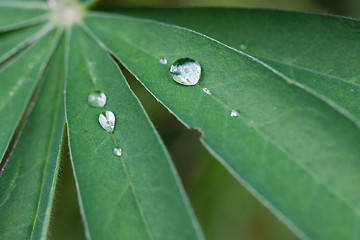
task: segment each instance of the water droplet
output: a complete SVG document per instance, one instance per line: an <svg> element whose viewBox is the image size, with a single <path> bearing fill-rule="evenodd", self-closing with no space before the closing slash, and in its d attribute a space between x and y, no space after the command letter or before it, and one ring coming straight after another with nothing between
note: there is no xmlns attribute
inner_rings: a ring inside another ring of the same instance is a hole
<svg viewBox="0 0 360 240"><path fill-rule="evenodd" d="M205 88L202 89L206 94L211 95L212 94L209 89Z"/></svg>
<svg viewBox="0 0 360 240"><path fill-rule="evenodd" d="M277 110L277 107L275 106L274 105L273 110Z"/></svg>
<svg viewBox="0 0 360 240"><path fill-rule="evenodd" d="M350 89L351 92L354 92L354 89Z"/></svg>
<svg viewBox="0 0 360 240"><path fill-rule="evenodd" d="M162 58L158 61L162 64L167 64L167 59L164 57Z"/></svg>
<svg viewBox="0 0 360 240"><path fill-rule="evenodd" d="M120 156L122 155L122 149L120 147L116 146L115 148L114 146L113 152L115 155Z"/></svg>
<svg viewBox="0 0 360 240"><path fill-rule="evenodd" d="M188 58L182 58L177 60L171 65L170 72L173 79L174 80L179 83L183 85L195 85L199 81L201 73L201 67L199 63L192 59Z"/></svg>
<svg viewBox="0 0 360 240"><path fill-rule="evenodd" d="M244 44L240 44L239 48L240 46L240 50L246 50L247 46Z"/></svg>
<svg viewBox="0 0 360 240"><path fill-rule="evenodd" d="M99 122L103 129L110 133L112 133L114 129L115 123L115 115L110 111L105 111L99 115Z"/></svg>
<svg viewBox="0 0 360 240"><path fill-rule="evenodd" d="M88 105L94 107L103 107L106 103L106 96L103 92L99 91L95 91L91 93L90 93L88 97Z"/></svg>
<svg viewBox="0 0 360 240"><path fill-rule="evenodd" d="M232 110L230 114L231 117L234 117L239 116L239 112L235 110Z"/></svg>

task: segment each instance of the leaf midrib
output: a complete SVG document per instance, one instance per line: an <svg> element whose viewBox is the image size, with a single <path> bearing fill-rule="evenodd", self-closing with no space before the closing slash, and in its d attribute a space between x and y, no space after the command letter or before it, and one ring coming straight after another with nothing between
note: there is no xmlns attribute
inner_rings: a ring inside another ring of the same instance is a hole
<svg viewBox="0 0 360 240"><path fill-rule="evenodd" d="M356 214L360 217L360 210L354 205L346 199L341 196L337 191L327 184L321 181L313 172L294 156L281 147L269 136L264 133L259 129L254 126L252 122L246 120L239 115L238 117L243 121L250 127L267 141L270 143L287 157L292 160L301 168L306 172L319 184L324 186L328 191L336 196L339 200L345 204L351 209L353 209ZM241 52L205 35L189 29L160 22L149 19L141 19L133 17L125 16L127 18L135 20L141 22L151 22L156 23L167 26L175 27L185 31L189 31L216 43L220 44L228 48L241 54L246 54ZM87 25L83 23L90 35L98 42L100 46L106 48L105 50L116 56L105 43L100 40L95 33L93 33ZM120 40L132 46L156 59L157 61L160 57L153 54L132 42L127 42L122 36ZM219 99L217 100L214 95L210 95L216 99L214 100L219 102L228 110L233 110ZM124 19L120 17L112 14L105 15L96 13L95 15L110 17L108 16L112 17ZM290 80L295 82L297 82L290 78L288 79L284 78L286 75L278 74L278 76L286 81ZM256 60L258 64L263 63L252 56L251 56L255 62ZM119 59L122 64L133 74L127 66ZM327 104L330 104L319 97L315 96L318 99L323 101ZM177 117L185 126L189 126L178 117ZM338 109L333 109L338 111L337 112L345 117ZM268 69L273 72L278 70L273 68L273 70ZM308 91L295 85L304 91L308 92ZM114 35L111 33L106 31L107 34ZM199 90L202 91L202 90L199 86ZM267 68L265 63L264 67ZM138 77L135 78L139 79Z"/></svg>
<svg viewBox="0 0 360 240"><path fill-rule="evenodd" d="M280 64L294 68L308 72L313 74L322 76L339 81L343 82L347 84L357 86L355 87L360 87L360 84L356 83L357 82L352 82L346 79L334 75L326 74L313 70L294 64L285 62L278 59L274 59L270 57L266 56L266 57L259 54L254 54L250 51L242 51L250 55L256 57L254 58L259 58L263 59ZM240 51L242 50L237 50Z"/></svg>

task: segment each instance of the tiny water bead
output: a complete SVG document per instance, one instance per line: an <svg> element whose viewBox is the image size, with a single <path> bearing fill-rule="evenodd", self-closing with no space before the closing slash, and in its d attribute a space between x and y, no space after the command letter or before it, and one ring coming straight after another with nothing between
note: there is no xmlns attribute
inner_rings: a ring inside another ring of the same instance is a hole
<svg viewBox="0 0 360 240"><path fill-rule="evenodd" d="M239 112L235 110L232 110L230 114L231 117L234 117L239 116Z"/></svg>
<svg viewBox="0 0 360 240"><path fill-rule="evenodd" d="M182 58L177 60L171 65L170 72L172 77L174 81L183 85L195 85L199 81L201 74L201 67L199 63L192 59L188 58Z"/></svg>
<svg viewBox="0 0 360 240"><path fill-rule="evenodd" d="M211 95L211 93L209 89L205 88L201 89L204 90L202 91L209 95Z"/></svg>
<svg viewBox="0 0 360 240"><path fill-rule="evenodd" d="M166 65L168 61L167 60L165 57L161 58L159 61L160 63L165 65L165 63Z"/></svg>
<svg viewBox="0 0 360 240"><path fill-rule="evenodd" d="M110 133L112 133L114 129L115 123L115 115L110 111L105 111L99 115L99 122L103 129Z"/></svg>
<svg viewBox="0 0 360 240"><path fill-rule="evenodd" d="M247 46L244 44L240 44L239 48L240 46L240 50L246 50Z"/></svg>
<svg viewBox="0 0 360 240"><path fill-rule="evenodd" d="M95 91L91 93L90 93L88 97L88 105L92 107L102 107L106 104L106 100L107 98L105 94L103 92L99 91Z"/></svg>
<svg viewBox="0 0 360 240"><path fill-rule="evenodd" d="M113 153L117 156L121 156L122 154L122 149L120 147L116 146L115 148L114 146Z"/></svg>

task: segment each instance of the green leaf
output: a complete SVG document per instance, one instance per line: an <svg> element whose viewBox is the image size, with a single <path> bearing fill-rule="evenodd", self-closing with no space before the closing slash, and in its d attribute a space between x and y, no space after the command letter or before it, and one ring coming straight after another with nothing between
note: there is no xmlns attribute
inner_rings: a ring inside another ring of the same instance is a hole
<svg viewBox="0 0 360 240"><path fill-rule="evenodd" d="M43 3L37 2L32 2L4 1L0 1L0 32L12 30L27 26L33 25L38 23L43 22L49 19L49 10L48 6L44 1Z"/></svg>
<svg viewBox="0 0 360 240"><path fill-rule="evenodd" d="M1 158L3 158L5 151L18 123L29 104L35 90L38 86L42 75L49 59L57 43L59 33L54 30L44 36L20 54L0 68L1 81L0 98L0 130L1 134L0 143L0 148Z"/></svg>
<svg viewBox="0 0 360 240"><path fill-rule="evenodd" d="M55 189L60 160L57 155L61 155L59 146L64 125L63 76L63 65L64 61L63 48L63 43L58 48L46 72L40 92L34 107L31 112L16 145L11 154L0 176L0 222L1 228L0 235L0 239L46 239ZM10 124L5 123L0 126L6 126Z"/></svg>
<svg viewBox="0 0 360 240"><path fill-rule="evenodd" d="M29 45L30 45L35 41L40 38L46 33L48 32L52 25L39 24L41 25L37 25L19 30L4 33L0 33L0 64L2 64L12 56L19 52Z"/></svg>
<svg viewBox="0 0 360 240"><path fill-rule="evenodd" d="M197 128L203 133L202 142L223 164L281 219L301 237L319 239L356 239L360 234L360 202L359 187L353 183L360 181L360 147L360 130L352 119L330 100L278 72L250 56L230 48L215 40L193 31L153 21L98 13L89 13L84 20L85 24L110 52L114 55L143 83L146 88L187 126ZM200 82L195 86L182 86L172 80L169 71L170 65L176 60L185 57L193 58L201 64L203 72ZM165 65L158 62L163 57L167 58L169 64ZM231 110L237 110L240 114L235 117L230 117ZM202 91L204 86L211 91L211 96Z"/></svg>
<svg viewBox="0 0 360 240"><path fill-rule="evenodd" d="M198 31L222 42L232 47L250 54L265 62L295 80L301 83L334 102L343 108L351 118L359 124L360 118L359 98L360 94L360 63L357 59L360 53L358 45L360 38L358 30L360 26L359 21L343 17L305 13L270 10L248 9L212 8L183 8L179 9L169 8L160 8L158 9L135 9L117 10L117 12L145 18L149 18L185 27Z"/></svg>
<svg viewBox="0 0 360 240"><path fill-rule="evenodd" d="M160 139L150 121L113 60L88 34L75 25L68 33L68 44L66 96L66 116L67 120L70 151L82 215L88 239L203 239L202 234L190 208L174 168ZM105 110L111 111L116 115L115 131L111 134L102 129L98 121L99 115ZM107 95L107 101L105 107L101 108L90 107L87 103L88 95L95 91L102 91ZM113 149L116 145L121 146L123 153L120 157L113 154Z"/></svg>

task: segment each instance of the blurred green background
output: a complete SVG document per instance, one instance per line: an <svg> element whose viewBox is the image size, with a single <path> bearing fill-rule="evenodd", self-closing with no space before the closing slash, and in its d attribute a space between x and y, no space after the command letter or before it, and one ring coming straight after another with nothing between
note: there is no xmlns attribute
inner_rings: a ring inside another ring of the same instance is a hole
<svg viewBox="0 0 360 240"><path fill-rule="evenodd" d="M199 221L208 240L289 240L298 239L295 235L243 187L204 149L199 140L199 133L194 130L187 129L149 94L128 72L124 72L132 88L140 99L163 140L174 162ZM354 17L360 17L360 0L354 0L121 0L106 0L101 2L101 7L118 6L183 6L222 6L271 8L329 13ZM67 155L62 161L59 181L57 188L49 238L55 240L72 240L85 239L83 227L78 206L75 185L72 173L71 164Z"/></svg>

